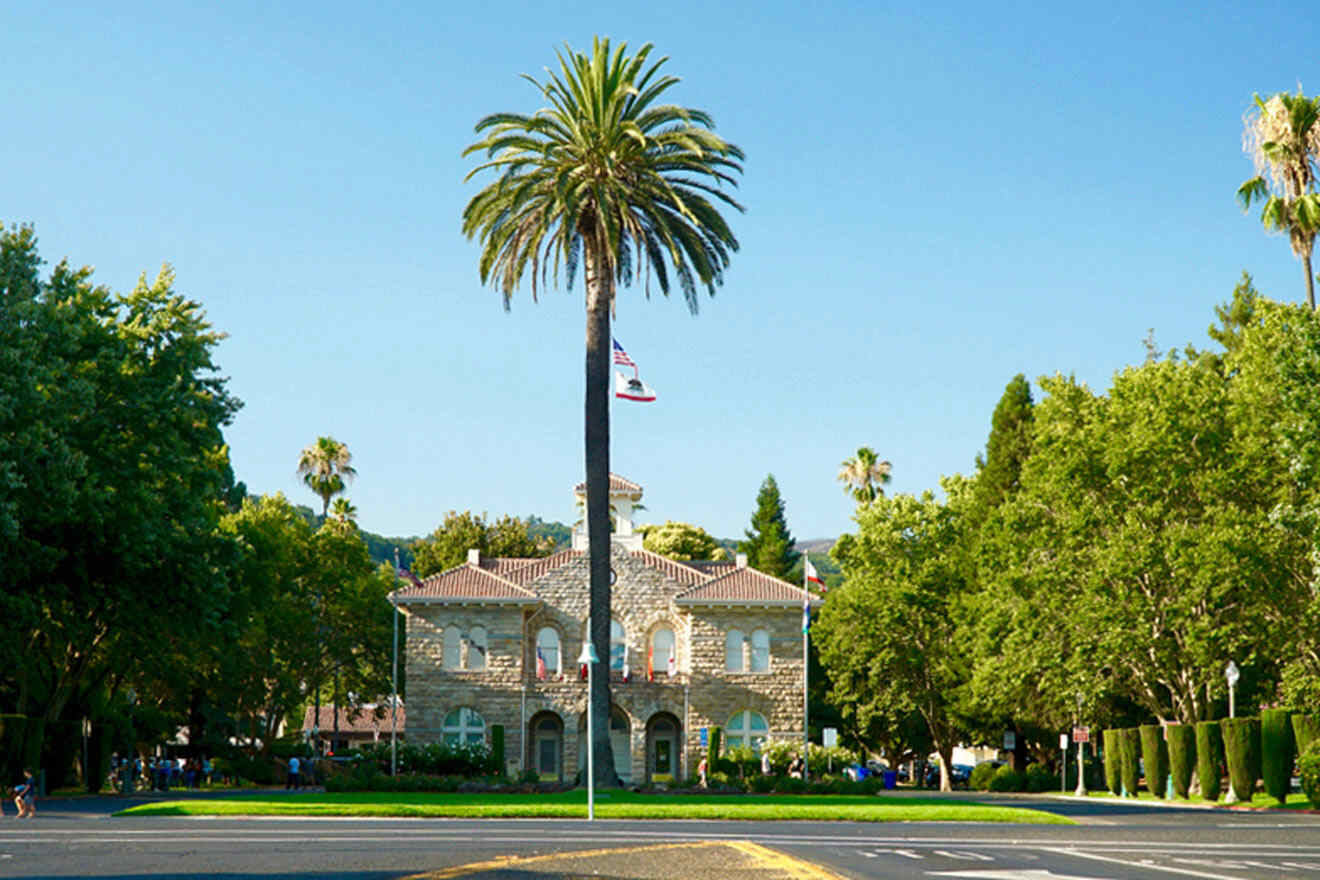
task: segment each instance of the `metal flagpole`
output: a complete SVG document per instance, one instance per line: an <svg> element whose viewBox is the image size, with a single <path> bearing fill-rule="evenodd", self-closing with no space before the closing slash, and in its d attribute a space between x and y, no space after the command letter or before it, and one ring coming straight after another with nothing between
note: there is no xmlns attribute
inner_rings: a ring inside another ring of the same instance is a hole
<svg viewBox="0 0 1320 880"><path fill-rule="evenodd" d="M398 680L398 608L395 600L392 596L390 600L393 614L392 667L391 727L391 776L397 776L397 724ZM399 554L396 546L395 553L396 585L399 571Z"/></svg>

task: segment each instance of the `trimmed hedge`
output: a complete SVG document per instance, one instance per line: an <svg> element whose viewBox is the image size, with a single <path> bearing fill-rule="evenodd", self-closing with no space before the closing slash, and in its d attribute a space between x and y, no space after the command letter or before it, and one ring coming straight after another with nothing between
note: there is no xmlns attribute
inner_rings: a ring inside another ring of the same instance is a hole
<svg viewBox="0 0 1320 880"><path fill-rule="evenodd" d="M1234 718L1220 720L1232 793L1239 801L1250 801L1261 772L1260 731L1260 718Z"/></svg>
<svg viewBox="0 0 1320 880"><path fill-rule="evenodd" d="M1289 710L1284 709L1270 709L1262 711L1260 721L1261 729L1260 742L1261 775L1265 791L1280 804L1285 804L1291 785L1291 775L1295 760L1295 748Z"/></svg>
<svg viewBox="0 0 1320 880"><path fill-rule="evenodd" d="M1164 737L1162 724L1140 725L1139 731L1142 759L1144 763L1146 786L1148 790L1158 798L1163 798L1167 795L1169 759Z"/></svg>
<svg viewBox="0 0 1320 880"><path fill-rule="evenodd" d="M1203 721L1196 724L1196 762L1198 779L1202 797L1212 801L1217 801L1220 795L1223 763L1223 738L1219 721Z"/></svg>
<svg viewBox="0 0 1320 880"><path fill-rule="evenodd" d="M1290 718L1294 736L1295 749L1298 756L1304 755L1312 743L1320 738L1320 717L1299 713L1294 713Z"/></svg>
<svg viewBox="0 0 1320 880"><path fill-rule="evenodd" d="M993 792L1021 792L1025 790L1027 785L1027 778L1025 774L1013 770L1011 765L1003 765L996 770L989 783L989 790Z"/></svg>
<svg viewBox="0 0 1320 880"><path fill-rule="evenodd" d="M1058 775L1052 772L1047 766L1037 763L1033 763L1027 766L1025 773L1025 787L1027 792L1036 793L1059 790L1063 783Z"/></svg>
<svg viewBox="0 0 1320 880"><path fill-rule="evenodd" d="M1105 784L1108 790L1115 795L1121 794L1120 756L1120 746L1119 731L1115 729L1105 729L1102 734Z"/></svg>
<svg viewBox="0 0 1320 880"><path fill-rule="evenodd" d="M1123 792L1126 796L1137 797L1140 773L1139 767L1140 747L1140 731L1136 728L1126 728L1118 731L1120 750L1120 773Z"/></svg>
<svg viewBox="0 0 1320 880"><path fill-rule="evenodd" d="M1189 798L1190 784L1196 760L1195 749L1196 730L1192 725L1172 724L1166 728L1168 754L1173 788L1176 796L1185 799Z"/></svg>
<svg viewBox="0 0 1320 880"><path fill-rule="evenodd" d="M1297 762L1302 791L1314 807L1320 807L1320 741L1313 740L1301 754Z"/></svg>

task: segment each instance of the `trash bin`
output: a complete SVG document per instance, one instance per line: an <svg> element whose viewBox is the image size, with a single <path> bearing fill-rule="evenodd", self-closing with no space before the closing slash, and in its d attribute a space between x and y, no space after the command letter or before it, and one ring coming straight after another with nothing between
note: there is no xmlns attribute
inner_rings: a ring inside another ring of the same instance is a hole
<svg viewBox="0 0 1320 880"><path fill-rule="evenodd" d="M893 789L896 787L897 777L897 772L893 770L884 770L882 774L883 786L886 789Z"/></svg>

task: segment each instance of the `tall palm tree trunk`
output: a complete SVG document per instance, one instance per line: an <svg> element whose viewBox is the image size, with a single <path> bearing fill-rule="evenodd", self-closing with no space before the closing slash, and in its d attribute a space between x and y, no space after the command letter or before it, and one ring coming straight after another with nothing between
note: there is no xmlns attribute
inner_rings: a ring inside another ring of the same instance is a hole
<svg viewBox="0 0 1320 880"><path fill-rule="evenodd" d="M1308 305L1312 311L1316 311L1316 306L1314 288L1314 278L1312 270L1312 265L1310 252L1302 255L1302 259L1306 280Z"/></svg>
<svg viewBox="0 0 1320 880"><path fill-rule="evenodd" d="M593 672L591 692L594 782L603 786L618 786L619 782L614 765L610 740L610 625L611 621L610 570L610 516L608 496L609 470L609 423L608 400L610 361L612 350L610 335L610 307L613 278L606 267L596 237L584 234L585 285L586 289L585 432L586 517L589 546L589 573L590 639L600 660Z"/></svg>

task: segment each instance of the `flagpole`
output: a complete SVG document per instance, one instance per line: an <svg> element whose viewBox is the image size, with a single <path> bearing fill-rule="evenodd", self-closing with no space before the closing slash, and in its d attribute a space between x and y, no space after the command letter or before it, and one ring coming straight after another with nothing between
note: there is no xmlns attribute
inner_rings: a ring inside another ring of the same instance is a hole
<svg viewBox="0 0 1320 880"><path fill-rule="evenodd" d="M397 715L398 693L398 609L395 599L391 595L392 616L393 622L392 657L391 735L391 776L397 776ZM396 588L400 566L398 548L394 547Z"/></svg>

